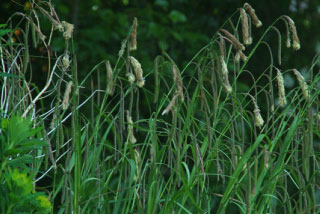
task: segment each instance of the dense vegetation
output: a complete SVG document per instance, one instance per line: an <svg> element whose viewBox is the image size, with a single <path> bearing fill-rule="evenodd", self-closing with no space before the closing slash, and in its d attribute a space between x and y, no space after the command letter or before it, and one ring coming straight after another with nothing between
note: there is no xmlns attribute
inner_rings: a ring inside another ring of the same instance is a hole
<svg viewBox="0 0 320 214"><path fill-rule="evenodd" d="M128 33L122 38L112 38L122 41L116 54L107 53L102 61L91 64L92 58L84 60L90 53L77 49L87 41L77 42L74 36L74 25L62 20L50 1L29 1L24 6L24 12L13 12L5 23L0 26L0 68L1 96L0 175L0 213L319 213L320 201L319 173L320 149L319 56L311 58L306 66L308 75L303 76L296 67L285 67L301 46L296 26L291 17L284 15L274 19L268 26L247 2L232 14L216 31L211 38L201 37L207 43L191 56L191 60L171 51L161 27L155 24L151 28L159 41L154 42L159 45L157 56L149 61L145 50L139 56L140 44L149 43L139 38L140 21L133 17L130 28L121 28ZM186 18L180 11L171 11L168 17L175 23L185 22ZM170 37L183 41L188 37L182 37L171 28ZM186 34L193 38L202 34ZM187 55L190 50L185 46ZM139 57L146 59L140 62Z"/></svg>

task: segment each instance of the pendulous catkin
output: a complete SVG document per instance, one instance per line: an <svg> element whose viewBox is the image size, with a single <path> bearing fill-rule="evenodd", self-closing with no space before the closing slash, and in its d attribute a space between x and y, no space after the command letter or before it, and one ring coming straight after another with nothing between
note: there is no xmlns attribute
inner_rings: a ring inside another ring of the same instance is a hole
<svg viewBox="0 0 320 214"><path fill-rule="evenodd" d="M300 74L300 72L295 69L293 69L293 71L296 76L300 87L302 91L303 95L306 100L308 100L310 95L309 94L309 90L306 82L305 81L304 77Z"/></svg>
<svg viewBox="0 0 320 214"><path fill-rule="evenodd" d="M178 96L179 94L180 100L183 102L184 101L183 86L181 77L177 67L174 65L172 65L173 75L174 81L176 84L177 90Z"/></svg>
<svg viewBox="0 0 320 214"><path fill-rule="evenodd" d="M69 107L69 100L72 87L72 81L69 81L64 94L62 105L62 109L65 110Z"/></svg>
<svg viewBox="0 0 320 214"><path fill-rule="evenodd" d="M280 107L286 106L287 102L285 95L285 91L283 77L279 69L276 68L277 73L276 80L277 78L278 88L279 104Z"/></svg>
<svg viewBox="0 0 320 214"><path fill-rule="evenodd" d="M128 128L129 138L129 142L134 144L134 143L138 142L137 141L134 135L133 130L134 132L133 128L133 124L132 117L131 117L129 112L127 109L127 118Z"/></svg>
<svg viewBox="0 0 320 214"><path fill-rule="evenodd" d="M137 33L138 21L136 17L135 17L133 21L133 24L131 34L131 39L129 45L129 49L130 51L137 50Z"/></svg>
<svg viewBox="0 0 320 214"><path fill-rule="evenodd" d="M168 114L169 111L171 111L175 103L175 101L179 94L177 93L176 93L168 105L162 113L162 115L167 114Z"/></svg>
<svg viewBox="0 0 320 214"><path fill-rule="evenodd" d="M250 14L252 21L257 28L261 27L262 26L262 22L260 21L255 13L255 11L251 6L250 4L246 3L244 5L245 10Z"/></svg>
<svg viewBox="0 0 320 214"><path fill-rule="evenodd" d="M252 37L250 35L249 30L248 17L244 9L242 8L240 8L240 15L242 26L242 31L243 43L246 45L250 45L252 42Z"/></svg>
<svg viewBox="0 0 320 214"><path fill-rule="evenodd" d="M291 33L292 37L292 48L295 50L299 50L301 46L300 45L300 41L298 37L296 27L294 21L288 16L284 16L286 19L289 25L289 29ZM288 43L288 40L287 38L287 42ZM287 46L289 45L287 44Z"/></svg>
<svg viewBox="0 0 320 214"><path fill-rule="evenodd" d="M143 71L141 67L141 65L138 61L138 60L131 56L129 56L129 59L130 61L136 76L137 82L137 86L141 88L144 86L145 82L143 75Z"/></svg>
<svg viewBox="0 0 320 214"><path fill-rule="evenodd" d="M74 25L69 23L65 21L62 21L61 23L64 28L64 30L63 37L67 40L71 38L72 36L73 31L74 29Z"/></svg>
<svg viewBox="0 0 320 214"><path fill-rule="evenodd" d="M219 30L229 39L236 50L238 51L242 50L241 51L245 50L245 49L244 45L240 43L240 42L236 37L226 30L224 29Z"/></svg>
<svg viewBox="0 0 320 214"><path fill-rule="evenodd" d="M255 126L259 127L261 130L262 125L263 127L264 121L260 113L260 110L255 99L252 95L248 94L252 99L253 100L254 108L253 113L254 111L254 122Z"/></svg>
<svg viewBox="0 0 320 214"><path fill-rule="evenodd" d="M106 90L107 94L112 95L113 95L114 89L113 77L113 73L110 62L108 60L104 63L106 64L107 78L107 88Z"/></svg>

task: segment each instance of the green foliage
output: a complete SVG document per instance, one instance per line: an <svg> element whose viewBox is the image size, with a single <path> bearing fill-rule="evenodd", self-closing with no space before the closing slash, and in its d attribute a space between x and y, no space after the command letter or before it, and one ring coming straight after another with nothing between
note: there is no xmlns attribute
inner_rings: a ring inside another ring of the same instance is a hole
<svg viewBox="0 0 320 214"><path fill-rule="evenodd" d="M29 152L40 149L48 143L38 139L40 128L32 128L32 121L30 119L25 119L14 114L11 118L7 119L1 118L1 125L0 146L1 144L0 155L1 168L0 175L0 192L2 199L0 203L0 207L1 213L7 213L5 214L16 213L50 213L51 207L49 200L44 193L38 193L34 191L33 179L36 174L30 166L33 162L35 157Z"/></svg>

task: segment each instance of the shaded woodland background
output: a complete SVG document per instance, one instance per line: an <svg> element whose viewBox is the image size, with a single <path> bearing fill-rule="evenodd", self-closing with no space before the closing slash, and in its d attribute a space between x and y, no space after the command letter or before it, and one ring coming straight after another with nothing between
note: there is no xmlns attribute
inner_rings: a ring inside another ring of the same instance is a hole
<svg viewBox="0 0 320 214"><path fill-rule="evenodd" d="M99 0L85 1L75 0L71 1L53 0L52 2L59 15L60 20L65 20L75 25L74 42L81 69L80 78L96 64L102 60L107 59L113 62L117 59L122 40L126 37L134 17L138 17L138 50L134 54L140 61L147 76L153 68L153 59L160 54L164 49L181 68L205 45L209 42L211 37L216 33L221 26L232 14L237 13L231 20L235 21L239 18L237 8L241 7L245 1L229 0L224 1L216 0L178 0L174 1L158 0L151 1L125 0ZM320 53L320 1L302 0L284 0L280 1L270 0L266 1L248 1L255 9L257 14L262 21L264 30L280 15L289 15L295 22L301 42L301 49L296 52L290 51L283 46L282 51L283 62L282 67L287 68L296 68L305 74L314 56ZM5 0L0 2L0 22L4 23L14 12L27 10L27 1L15 1ZM271 60L264 56L267 49L260 48L259 53L254 56L260 60L252 60L249 67L252 72L261 73ZM53 52L62 52L64 43L62 37L55 37L51 47ZM277 46L277 37L275 33L267 36L268 43ZM253 29L253 42L257 41L264 31ZM46 72L46 65L40 61L39 73ZM283 43L285 40L285 25L277 26L283 34ZM288 80L286 85L290 88L290 80ZM36 51L42 52L40 46ZM46 75L42 75L44 79Z"/></svg>

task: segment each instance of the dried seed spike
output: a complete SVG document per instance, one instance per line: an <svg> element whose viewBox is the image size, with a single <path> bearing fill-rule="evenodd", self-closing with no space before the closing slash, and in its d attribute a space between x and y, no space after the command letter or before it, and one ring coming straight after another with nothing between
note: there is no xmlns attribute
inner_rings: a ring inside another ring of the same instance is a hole
<svg viewBox="0 0 320 214"><path fill-rule="evenodd" d="M220 56L219 59L220 59L222 74L224 75L228 74L228 71L226 63L223 56Z"/></svg>
<svg viewBox="0 0 320 214"><path fill-rule="evenodd" d="M240 58L244 63L247 59L247 58L245 54L240 50L239 53Z"/></svg>
<svg viewBox="0 0 320 214"><path fill-rule="evenodd" d="M129 50L132 51L137 49L137 33L138 21L136 17L135 17L133 21L132 29L131 34L131 39L129 47Z"/></svg>
<svg viewBox="0 0 320 214"><path fill-rule="evenodd" d="M260 110L257 105L254 110L255 120L255 125L261 129L262 125L263 127L264 121L260 113Z"/></svg>
<svg viewBox="0 0 320 214"><path fill-rule="evenodd" d="M220 33L219 36L219 44L218 42L220 51L220 56L225 57L225 42L222 35Z"/></svg>
<svg viewBox="0 0 320 214"><path fill-rule="evenodd" d="M299 50L301 46L300 47L300 42L298 37L296 27L294 21L288 16L283 16L287 19L289 26L290 31L292 35L292 48L295 50Z"/></svg>
<svg viewBox="0 0 320 214"><path fill-rule="evenodd" d="M64 28L64 30L63 37L67 40L71 38L72 36L73 31L74 29L74 25L69 23L65 21L62 21L61 23Z"/></svg>
<svg viewBox="0 0 320 214"><path fill-rule="evenodd" d="M286 106L287 102L285 95L285 91L283 77L279 69L276 68L277 74L276 79L277 77L278 88L279 104L280 107Z"/></svg>
<svg viewBox="0 0 320 214"><path fill-rule="evenodd" d="M260 110L257 104L255 99L252 95L248 94L252 99L254 104L254 115L255 119L254 120L255 126L259 127L261 130L262 125L263 127L264 121L260 113Z"/></svg>
<svg viewBox="0 0 320 214"><path fill-rule="evenodd" d="M66 88L63 99L62 105L62 109L65 110L68 108L69 104L69 100L72 87L72 81L69 81L69 82Z"/></svg>
<svg viewBox="0 0 320 214"><path fill-rule="evenodd" d="M246 3L244 5L245 10L249 13L255 26L258 28L262 26L262 22L260 21L255 13L255 11L251 6L250 4Z"/></svg>
<svg viewBox="0 0 320 214"><path fill-rule="evenodd" d="M308 100L310 95L309 94L309 90L306 82L305 81L304 77L300 74L300 72L295 69L293 69L293 71L296 76L301 89L304 97L307 101Z"/></svg>
<svg viewBox="0 0 320 214"><path fill-rule="evenodd" d="M141 88L142 87L143 87L145 83L145 79L143 77L143 71L141 67L141 65L134 57L130 56L129 55L129 59L132 65L135 72L136 77L137 81L137 86Z"/></svg>
<svg viewBox="0 0 320 214"><path fill-rule="evenodd" d="M250 37L249 30L248 17L244 9L242 8L240 8L240 14L242 26L242 30L243 42L245 45L250 45L252 42L252 38Z"/></svg>
<svg viewBox="0 0 320 214"><path fill-rule="evenodd" d="M135 80L135 76L131 73L130 72L125 75L128 77L128 80L130 84L133 84Z"/></svg>
<svg viewBox="0 0 320 214"><path fill-rule="evenodd" d="M106 64L107 78L107 88L106 90L107 94L112 95L113 95L114 90L113 79L113 73L110 62L108 60L104 63Z"/></svg>
<svg viewBox="0 0 320 214"><path fill-rule="evenodd" d="M174 81L176 84L177 90L178 96L179 94L180 100L183 102L184 101L183 86L181 77L177 67L174 65L172 65L173 75Z"/></svg>
<svg viewBox="0 0 320 214"><path fill-rule="evenodd" d="M291 46L290 31L290 29L287 21L285 20L287 19L283 19L286 27L287 32L286 45L287 48L290 48Z"/></svg>
<svg viewBox="0 0 320 214"><path fill-rule="evenodd" d="M168 105L162 113L162 115L167 114L168 114L169 111L172 110L173 105L174 106L176 98L178 97L178 94L176 93Z"/></svg>
<svg viewBox="0 0 320 214"><path fill-rule="evenodd" d="M133 125L132 116L131 118L130 114L128 110L126 111L127 113L127 118L128 128L129 138L129 142L134 144L134 143L138 142L137 141L134 135L133 130Z"/></svg>
<svg viewBox="0 0 320 214"><path fill-rule="evenodd" d="M70 64L69 54L70 53L66 52L62 59L62 61L63 69L66 70L69 68Z"/></svg>
<svg viewBox="0 0 320 214"><path fill-rule="evenodd" d="M245 48L243 44L242 45L238 39L236 39L236 37L226 30L224 29L219 30L229 39L234 47L237 51L241 50L245 50Z"/></svg>

